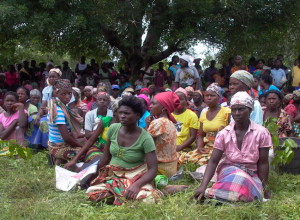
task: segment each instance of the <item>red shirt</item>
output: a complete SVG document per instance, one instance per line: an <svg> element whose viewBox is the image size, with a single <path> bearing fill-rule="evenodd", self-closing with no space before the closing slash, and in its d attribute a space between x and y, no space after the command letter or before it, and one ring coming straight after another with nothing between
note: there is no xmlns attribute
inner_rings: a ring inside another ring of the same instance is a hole
<svg viewBox="0 0 300 220"><path fill-rule="evenodd" d="M6 80L5 80L8 86L12 86L13 85L18 84L18 76L17 72L15 72L12 74L9 72L5 72Z"/></svg>

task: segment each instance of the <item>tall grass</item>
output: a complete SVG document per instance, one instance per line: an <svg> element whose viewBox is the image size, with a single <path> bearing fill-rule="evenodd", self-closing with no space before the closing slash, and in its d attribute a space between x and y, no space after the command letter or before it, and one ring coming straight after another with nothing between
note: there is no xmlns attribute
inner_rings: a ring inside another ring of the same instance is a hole
<svg viewBox="0 0 300 220"><path fill-rule="evenodd" d="M228 206L196 205L194 201L190 199L194 190L199 184L187 175L180 183L191 185L186 192L164 198L154 205L150 205L139 202L129 202L121 207L117 207L100 203L96 204L88 201L84 191L78 190L67 192L59 191L55 189L55 176L54 169L49 167L44 153L38 153L30 160L25 161L21 159L0 158L0 218L5 219L108 219L196 219L300 219L300 176L271 174L270 181L270 188L272 192L272 199L266 203L260 203L256 202L247 204L240 204L234 207Z"/></svg>

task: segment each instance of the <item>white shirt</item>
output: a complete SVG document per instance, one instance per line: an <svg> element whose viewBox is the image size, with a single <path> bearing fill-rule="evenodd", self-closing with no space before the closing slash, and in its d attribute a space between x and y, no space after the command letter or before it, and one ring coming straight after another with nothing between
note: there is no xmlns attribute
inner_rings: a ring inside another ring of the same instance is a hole
<svg viewBox="0 0 300 220"><path fill-rule="evenodd" d="M95 124L97 117L97 112L98 108L95 109L86 113L85 118L85 130L91 131L95 130ZM108 109L107 108L107 112L106 116L114 117L113 116L113 114L112 110Z"/></svg>

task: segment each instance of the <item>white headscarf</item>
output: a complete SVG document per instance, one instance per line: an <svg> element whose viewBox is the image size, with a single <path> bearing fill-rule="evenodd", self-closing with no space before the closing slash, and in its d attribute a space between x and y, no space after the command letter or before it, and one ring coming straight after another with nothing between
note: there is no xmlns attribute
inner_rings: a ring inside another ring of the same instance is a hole
<svg viewBox="0 0 300 220"><path fill-rule="evenodd" d="M238 92L232 96L230 103L230 107L232 107L234 105L242 105L248 107L252 110L253 110L254 106L254 101L253 99L247 92L243 91L242 92Z"/></svg>

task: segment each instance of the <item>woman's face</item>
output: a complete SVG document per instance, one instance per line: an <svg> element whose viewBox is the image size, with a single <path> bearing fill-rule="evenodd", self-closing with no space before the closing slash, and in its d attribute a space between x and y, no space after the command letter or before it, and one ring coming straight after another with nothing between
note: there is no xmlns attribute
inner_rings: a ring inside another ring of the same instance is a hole
<svg viewBox="0 0 300 220"><path fill-rule="evenodd" d="M259 84L259 80L256 78L254 78L253 88L257 89Z"/></svg>
<svg viewBox="0 0 300 220"><path fill-rule="evenodd" d="M139 114L135 113L131 107L126 106L122 105L118 110L118 116L120 123L124 126L133 126L131 125L136 124L140 117L139 118Z"/></svg>
<svg viewBox="0 0 300 220"><path fill-rule="evenodd" d="M67 104L69 103L72 97L72 88L64 88L62 89L57 92L56 91L56 96L59 98L62 103L66 105Z"/></svg>
<svg viewBox="0 0 300 220"><path fill-rule="evenodd" d="M201 95L197 92L194 92L193 95L193 99L195 103L200 103L198 102L202 103L203 100Z"/></svg>
<svg viewBox="0 0 300 220"><path fill-rule="evenodd" d="M94 99L97 99L98 90L96 89L94 90L93 90L92 94Z"/></svg>
<svg viewBox="0 0 300 220"><path fill-rule="evenodd" d="M215 92L211 91L206 91L205 96L205 103L206 103L208 107L214 107L219 104L220 98Z"/></svg>
<svg viewBox="0 0 300 220"><path fill-rule="evenodd" d="M261 97L259 100L261 107L267 106L266 105L266 101L265 97Z"/></svg>
<svg viewBox="0 0 300 220"><path fill-rule="evenodd" d="M182 108L186 108L187 104L187 97L185 96L186 95L180 92L178 92L176 94L179 98L180 102L180 106L181 104Z"/></svg>
<svg viewBox="0 0 300 220"><path fill-rule="evenodd" d="M242 123L247 119L249 119L251 111L250 108L246 107L247 106L236 104L238 105L233 105L231 108L231 113L234 120L236 124L238 123Z"/></svg>
<svg viewBox="0 0 300 220"><path fill-rule="evenodd" d="M192 91L187 91L187 97L188 101L191 101L193 98L194 92Z"/></svg>
<svg viewBox="0 0 300 220"><path fill-rule="evenodd" d="M162 113L163 109L163 106L154 98L152 98L150 105L150 114L153 116L158 116Z"/></svg>
<svg viewBox="0 0 300 220"><path fill-rule="evenodd" d="M262 61L259 61L257 64L257 69L263 69L263 65L264 65Z"/></svg>
<svg viewBox="0 0 300 220"><path fill-rule="evenodd" d="M265 89L266 87L266 85L263 79L260 79L259 84L261 88L261 89Z"/></svg>
<svg viewBox="0 0 300 220"><path fill-rule="evenodd" d="M99 95L97 98L97 102L98 108L103 109L107 109L110 101L108 97L105 95Z"/></svg>
<svg viewBox="0 0 300 220"><path fill-rule="evenodd" d="M15 96L11 95L7 95L5 98L4 103L4 105L7 111L12 111L13 109L13 105L17 103L18 100L17 100Z"/></svg>
<svg viewBox="0 0 300 220"><path fill-rule="evenodd" d="M18 89L17 92L19 98L19 102L24 103L22 104L26 103L26 102L28 99L28 97L25 90L23 89Z"/></svg>
<svg viewBox="0 0 300 220"><path fill-rule="evenodd" d="M188 64L188 62L184 61L186 60L180 59L180 63L179 63L181 67L186 67Z"/></svg>
<svg viewBox="0 0 300 220"><path fill-rule="evenodd" d="M54 85L54 82L60 78L60 76L55 72L51 71L49 72L48 81L50 85Z"/></svg>
<svg viewBox="0 0 300 220"><path fill-rule="evenodd" d="M245 87L246 85L239 80L234 78L230 77L229 84L229 90L231 94L232 95L233 95L238 92L241 91L245 91Z"/></svg>
<svg viewBox="0 0 300 220"><path fill-rule="evenodd" d="M275 109L280 107L281 105L281 101L278 96L277 94L273 93L269 93L266 97L266 104L267 108L271 109Z"/></svg>
<svg viewBox="0 0 300 220"><path fill-rule="evenodd" d="M149 97L150 93L149 95L148 91L144 90L140 93L143 94Z"/></svg>
<svg viewBox="0 0 300 220"><path fill-rule="evenodd" d="M90 88L86 88L85 87L84 92L85 97L90 98L92 97L92 90Z"/></svg>
<svg viewBox="0 0 300 220"><path fill-rule="evenodd" d="M122 83L126 82L126 80L124 76L120 76L120 82Z"/></svg>
<svg viewBox="0 0 300 220"><path fill-rule="evenodd" d="M40 100L40 96L36 95L34 95L30 97L30 100L31 104L32 104L36 106L38 106Z"/></svg>

